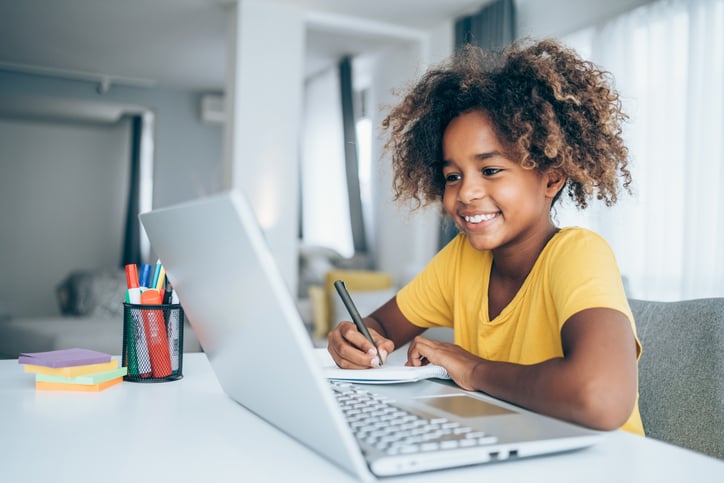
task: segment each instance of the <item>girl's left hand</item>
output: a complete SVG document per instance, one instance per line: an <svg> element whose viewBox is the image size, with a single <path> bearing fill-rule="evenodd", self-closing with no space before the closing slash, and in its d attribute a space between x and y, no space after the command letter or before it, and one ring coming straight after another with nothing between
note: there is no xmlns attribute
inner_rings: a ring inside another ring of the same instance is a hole
<svg viewBox="0 0 724 483"><path fill-rule="evenodd" d="M436 341L419 336L412 341L408 350L408 359L406 365L411 366L421 366L429 363L441 366L447 370L448 374L458 386L465 390L472 391L477 390L474 384L474 379L473 375L475 368L482 360L478 357L454 344Z"/></svg>

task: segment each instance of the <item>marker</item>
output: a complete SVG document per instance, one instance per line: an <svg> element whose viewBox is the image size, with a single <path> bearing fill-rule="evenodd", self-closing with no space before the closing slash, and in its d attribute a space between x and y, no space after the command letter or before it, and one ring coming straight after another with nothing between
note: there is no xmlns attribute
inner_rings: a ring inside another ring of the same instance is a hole
<svg viewBox="0 0 724 483"><path fill-rule="evenodd" d="M165 268L161 265L157 266L161 268L158 268L157 273L155 276L157 279L155 283L154 284L155 289L160 292L164 290L164 284L166 280L165 272Z"/></svg>
<svg viewBox="0 0 724 483"><path fill-rule="evenodd" d="M140 297L141 291L139 285L139 280L137 268L136 264L127 264L125 267L127 285L126 300L127 303L137 304L141 303Z"/></svg>
<svg viewBox="0 0 724 483"><path fill-rule="evenodd" d="M163 278L161 272L164 271L163 267L159 258L157 260L152 280L151 285L150 283L149 288L154 288L158 290L162 288L158 286L159 280L163 283Z"/></svg>
<svg viewBox="0 0 724 483"><path fill-rule="evenodd" d="M172 371L171 361L165 324L162 310L152 309L142 309L143 325L148 346L148 353L151 365L151 371L154 378L163 378L171 375ZM162 296L161 292L154 289L148 289L141 294L141 300L144 305L161 305L162 301Z"/></svg>
<svg viewBox="0 0 724 483"><path fill-rule="evenodd" d="M148 347L144 330L142 326L142 322L135 317L133 309L131 311L127 313L131 320L127 321L132 326L127 328L129 329L127 350L128 354L128 369L129 375L136 376L147 377L151 375L151 370L149 363ZM137 268L136 264L128 264L125 266L127 286L126 302L130 304L141 304L141 289L139 286L139 280Z"/></svg>
<svg viewBox="0 0 724 483"><path fill-rule="evenodd" d="M139 278L139 283L140 287L145 288L151 288L151 284L152 270L150 264L142 264L140 273Z"/></svg>
<svg viewBox="0 0 724 483"><path fill-rule="evenodd" d="M131 321L125 321L123 324L130 323L131 327L128 327L128 332L126 338L126 347L127 363L129 374L134 375L139 375L138 364L138 359L137 355L139 347L139 342L135 332L135 323L132 319ZM125 299L127 303L132 303L136 304L140 303L140 290L138 282L137 266L134 264L126 264L125 268L127 287L126 295ZM130 312L125 312L127 318Z"/></svg>
<svg viewBox="0 0 724 483"><path fill-rule="evenodd" d="M144 291L141 295L141 300L143 305L161 305L162 301L162 296L161 292L154 289L149 289Z"/></svg>
<svg viewBox="0 0 724 483"><path fill-rule="evenodd" d="M379 365L382 366L383 362L377 346L371 336L368 329L358 311L348 292L344 283L342 280L336 280L334 285L340 297L351 317L357 328L364 336L375 348L379 361Z"/></svg>
<svg viewBox="0 0 724 483"><path fill-rule="evenodd" d="M125 267L125 271L127 284L127 288L133 288L139 286L138 277L137 266L134 264L126 264Z"/></svg>

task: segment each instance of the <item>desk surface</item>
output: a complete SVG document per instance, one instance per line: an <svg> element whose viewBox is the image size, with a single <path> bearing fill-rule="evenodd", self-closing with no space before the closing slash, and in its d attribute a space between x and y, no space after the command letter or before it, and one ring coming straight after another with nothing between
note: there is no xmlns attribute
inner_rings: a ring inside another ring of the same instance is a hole
<svg viewBox="0 0 724 483"><path fill-rule="evenodd" d="M146 482L179 481L306 481L333 482L354 481L351 476L229 399L223 392L203 353L184 354L184 379L173 382L150 384L125 382L99 393L50 392L34 390L34 376L25 372L15 359L0 361L0 414L3 422L0 443L0 478L4 481ZM606 435L602 442L590 448L570 453L417 475L387 481L442 481L485 481L626 482L724 481L724 462L656 441L618 431Z"/></svg>

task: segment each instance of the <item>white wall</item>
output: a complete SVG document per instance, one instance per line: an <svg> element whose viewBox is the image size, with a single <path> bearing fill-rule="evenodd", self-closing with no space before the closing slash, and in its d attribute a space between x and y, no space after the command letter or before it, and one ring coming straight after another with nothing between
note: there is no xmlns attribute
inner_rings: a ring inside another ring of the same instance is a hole
<svg viewBox="0 0 724 483"><path fill-rule="evenodd" d="M128 119L107 123L6 118L0 117L0 163L2 174L0 178L0 268L0 303L4 305L0 311L27 316L53 315L59 313L55 287L71 270L109 268L118 267L123 236L130 156L130 132Z"/></svg>
<svg viewBox="0 0 724 483"><path fill-rule="evenodd" d="M411 205L404 205L393 201L391 159L382 151L386 136L373 136L372 160L376 160L375 203L376 240L375 247L378 269L392 273L395 281L399 285L405 284L427 264L437 250L437 236L440 217L440 210L438 204L413 210ZM385 108L400 102L401 98L394 93L418 77L432 64L438 63L453 51L453 22L444 22L430 32L421 32L419 39L399 44L381 53L377 59L373 84L374 102L380 109L373 110L372 126L380 126L389 109Z"/></svg>
<svg viewBox="0 0 724 483"><path fill-rule="evenodd" d="M219 191L221 187L222 128L202 123L199 117L197 93L176 89L114 86L104 95L100 96L94 83L4 71L0 70L0 139L0 258L0 278L13 284L9 292L7 284L0 283L0 317L7 313L17 316L56 315L58 310L54 288L74 269L116 269L120 262L130 161L130 134L127 126L111 135L112 121L118 112L152 110L155 116L154 165L154 207L165 206ZM18 125L18 116L34 115L34 121ZM108 207L119 200L121 208ZM101 118L109 123L102 125L97 123ZM88 124L89 112L95 120Z"/></svg>
<svg viewBox="0 0 724 483"><path fill-rule="evenodd" d="M292 293L296 293L297 274L298 152L304 67L304 32L312 23L317 27L335 17L314 15L301 9L254 0L241 0L232 15L234 22L229 29L229 41L235 49L230 58L230 75L227 84L227 100L232 118L226 129L226 159L225 182L229 188L239 188L251 199L275 257ZM376 235L374 247L380 269L392 272L399 283L404 283L417 273L435 253L437 242L438 209L434 208L409 214L407 210L392 203L390 161L380 160L382 142L378 137L371 153L374 160L378 160L374 184L376 223L371 229ZM382 112L379 107L396 101L389 96L393 90L419 75L433 58L436 62L452 50L452 24L448 20L429 33L368 22L359 22L341 17L337 20L358 33L367 28L378 37L389 37L391 46L376 57L372 83L373 125L380 126Z"/></svg>
<svg viewBox="0 0 724 483"><path fill-rule="evenodd" d="M298 8L253 0L240 0L232 12L234 21L229 29L232 48L227 85L227 96L231 114L226 130L227 138L224 182L226 187L240 190L249 198L265 233L270 248L292 293L296 293L298 274L298 227L299 197L298 152L303 86L305 13Z"/></svg>

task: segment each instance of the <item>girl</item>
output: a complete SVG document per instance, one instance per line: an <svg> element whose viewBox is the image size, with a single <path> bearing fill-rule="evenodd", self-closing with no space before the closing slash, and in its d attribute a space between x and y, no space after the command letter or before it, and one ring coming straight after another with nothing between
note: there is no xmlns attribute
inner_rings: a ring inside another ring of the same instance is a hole
<svg viewBox="0 0 724 483"><path fill-rule="evenodd" d="M392 133L388 145L394 169L396 198L424 204L441 200L445 213L453 219L460 232L400 293L365 319L383 360L392 350L410 341L407 365L433 363L445 367L453 380L465 390L477 390L543 414L601 430L621 429L644 434L637 403L637 360L642 351L614 255L602 237L582 228L557 228L550 211L563 191L582 209L593 195L612 206L622 185L628 191L631 180L620 124L625 120L617 93L608 85L606 74L553 40L531 44L521 41L496 57L468 45L442 67L428 71L382 123ZM380 365L375 349L350 322L342 322L329 336L329 351L341 368L368 368ZM419 335L428 327L453 327L455 345L431 340Z"/></svg>

